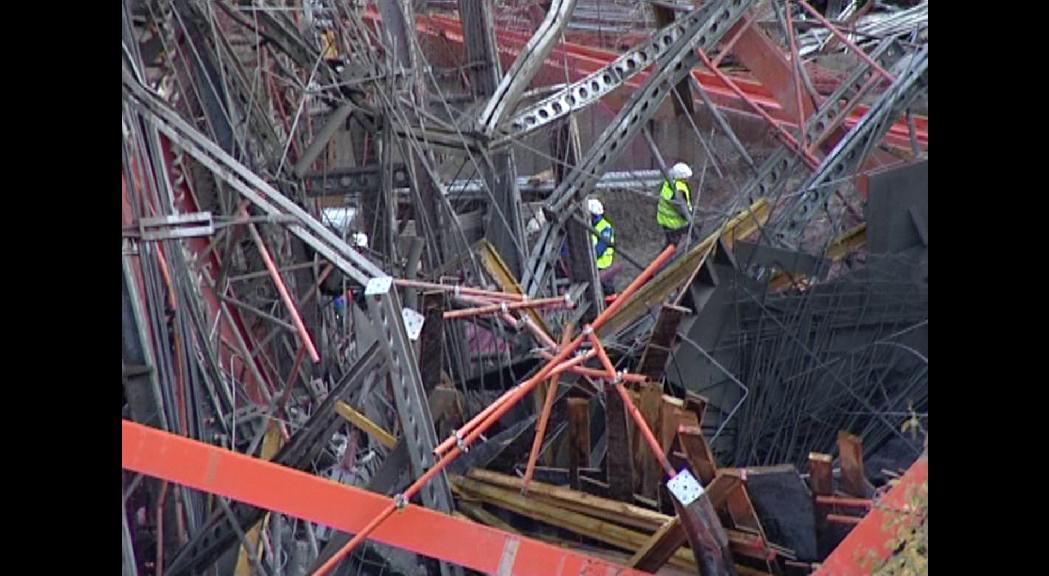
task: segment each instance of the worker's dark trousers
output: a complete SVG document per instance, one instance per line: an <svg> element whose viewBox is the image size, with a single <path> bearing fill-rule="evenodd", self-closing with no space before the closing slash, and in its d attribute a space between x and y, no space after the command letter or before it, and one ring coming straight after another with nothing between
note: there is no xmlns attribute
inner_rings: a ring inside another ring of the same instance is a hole
<svg viewBox="0 0 1049 576"><path fill-rule="evenodd" d="M667 244L673 244L676 246L683 240L687 231L687 226L676 229L663 228Z"/></svg>
<svg viewBox="0 0 1049 576"><path fill-rule="evenodd" d="M601 283L603 292L607 296L616 292L615 283L615 279L623 267L621 263L616 262L604 270L599 270L599 279Z"/></svg>

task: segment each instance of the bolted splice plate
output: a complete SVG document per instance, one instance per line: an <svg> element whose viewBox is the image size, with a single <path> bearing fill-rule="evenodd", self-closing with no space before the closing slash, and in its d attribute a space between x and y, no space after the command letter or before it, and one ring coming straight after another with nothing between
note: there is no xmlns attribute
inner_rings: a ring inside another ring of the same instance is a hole
<svg viewBox="0 0 1049 576"><path fill-rule="evenodd" d="M425 319L423 315L408 307L402 308L402 316L406 332L410 340L415 341L419 338Z"/></svg>
<svg viewBox="0 0 1049 576"><path fill-rule="evenodd" d="M392 277L377 277L371 279L366 287L365 292L365 296L379 295L386 294L390 289L392 285Z"/></svg>
<svg viewBox="0 0 1049 576"><path fill-rule="evenodd" d="M687 506L699 498L704 493L704 489L693 475L687 469L683 469L666 483L668 489L683 506Z"/></svg>

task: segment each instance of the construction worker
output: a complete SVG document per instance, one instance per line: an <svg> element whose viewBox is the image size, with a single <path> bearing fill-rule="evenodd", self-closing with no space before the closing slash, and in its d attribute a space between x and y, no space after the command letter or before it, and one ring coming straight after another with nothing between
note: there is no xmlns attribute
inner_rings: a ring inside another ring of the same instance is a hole
<svg viewBox="0 0 1049 576"><path fill-rule="evenodd" d="M595 259L603 291L607 294L615 293L614 280L621 266L614 263L615 255L615 231L610 221L605 217L603 204L595 197L587 200L587 207L591 217L591 225L598 234L590 234L595 251Z"/></svg>
<svg viewBox="0 0 1049 576"><path fill-rule="evenodd" d="M346 313L348 304L347 293L352 297L355 303L363 308L366 306L363 294L363 290L359 288L355 289L351 288L344 292L342 289L341 274L332 274L321 287L321 292L330 295L334 294L335 296L333 303L337 315L341 317ZM368 246L368 236L364 233L353 233L351 236L351 245L358 250L367 250ZM334 280L329 285L328 280Z"/></svg>
<svg viewBox="0 0 1049 576"><path fill-rule="evenodd" d="M672 182L664 181L661 190L657 210L657 220L664 232L667 244L679 244L683 239L688 226L692 218L692 205L691 190L686 180L692 176L692 169L686 164L680 161L670 169L668 174Z"/></svg>

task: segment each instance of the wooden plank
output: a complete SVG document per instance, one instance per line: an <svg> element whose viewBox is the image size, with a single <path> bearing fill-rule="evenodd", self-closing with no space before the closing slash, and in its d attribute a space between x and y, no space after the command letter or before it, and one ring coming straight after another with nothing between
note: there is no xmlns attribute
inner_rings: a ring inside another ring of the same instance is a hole
<svg viewBox="0 0 1049 576"><path fill-rule="evenodd" d="M726 502L729 494L738 485L742 482L739 476L728 472L720 471L715 478L705 489L715 509L720 509Z"/></svg>
<svg viewBox="0 0 1049 576"><path fill-rule="evenodd" d="M666 454L671 454L678 439L678 429L681 425L698 427L698 418L684 407L684 401L664 394L661 408L660 423L660 443Z"/></svg>
<svg viewBox="0 0 1049 576"><path fill-rule="evenodd" d="M864 470L862 441L859 437L841 430L838 435L838 445L841 462L841 470L842 490L849 495L864 498L868 496L866 486L867 482L865 476Z"/></svg>
<svg viewBox="0 0 1049 576"><path fill-rule="evenodd" d="M726 506L735 528L745 530L761 536L762 540L766 540L765 532L755 509L747 493L745 485L739 482L734 489L730 491L726 500Z"/></svg>
<svg viewBox="0 0 1049 576"><path fill-rule="evenodd" d="M524 498L537 505L550 506L567 513L572 512L639 530L645 535L655 532L674 517L641 507L558 486L533 481L529 486L529 494ZM521 478L477 468L470 471L466 479L504 490L508 493L519 494L523 483ZM764 558L765 543L761 537L736 530L728 529L726 533L734 553L753 557ZM707 497L711 497L712 506L721 506L728 491L739 485L740 480L737 474L722 474L707 488ZM470 493L470 497L477 498L476 494Z"/></svg>
<svg viewBox="0 0 1049 576"><path fill-rule="evenodd" d="M658 500L659 487L663 480L664 472L657 459L644 439L642 434L636 433L633 438L634 462L637 473L635 480L636 491L644 497ZM660 419L662 391L662 384L655 382L641 383L639 398L637 405L643 418L651 430L660 430Z"/></svg>
<svg viewBox="0 0 1049 576"><path fill-rule="evenodd" d="M457 509L465 513L468 518L499 529L516 534L522 533L510 524L497 516L486 510L480 505L466 501L460 499L457 504Z"/></svg>
<svg viewBox="0 0 1049 576"><path fill-rule="evenodd" d="M644 529L649 532L658 529L669 517L663 514L624 502L600 497L587 493L533 480L529 485L529 496L546 497L558 506L574 506L573 510L579 510L586 514L611 518L618 522ZM473 468L467 475L470 479L479 481L510 490L520 490L523 486L523 479L480 468Z"/></svg>
<svg viewBox="0 0 1049 576"><path fill-rule="evenodd" d="M702 427L702 425L706 409L709 403L709 399L699 394L690 391L686 391L685 406L687 409L696 415L698 421L697 426Z"/></svg>
<svg viewBox="0 0 1049 576"><path fill-rule="evenodd" d="M393 449L397 443L397 439L391 434L354 409L347 403L340 401L336 403L335 410L338 414L351 423L388 448Z"/></svg>
<svg viewBox="0 0 1049 576"><path fill-rule="evenodd" d="M590 461L590 436L589 399L572 397L567 399L569 415L569 480L573 489L579 489L579 467L589 467Z"/></svg>
<svg viewBox="0 0 1049 576"><path fill-rule="evenodd" d="M628 432L628 423L630 419L623 401L619 394L606 394L606 400L605 404L607 445L606 458L609 489L610 496L614 499L625 501L632 501L634 488L634 471Z"/></svg>
<svg viewBox="0 0 1049 576"><path fill-rule="evenodd" d="M678 432L679 440L692 468L703 486L709 485L716 478L717 468L715 459L709 446L698 426L679 426Z"/></svg>
<svg viewBox="0 0 1049 576"><path fill-rule="evenodd" d="M832 456L828 454L813 452L809 453L809 485L814 495L833 495L832 465Z"/></svg>
<svg viewBox="0 0 1049 576"><path fill-rule="evenodd" d="M421 305L424 322L419 339L420 344L418 361L421 379L426 392L430 393L439 385L441 377L441 365L444 355L444 323L443 314L445 307L445 293L440 291L427 291L422 294Z"/></svg>
<svg viewBox="0 0 1049 576"><path fill-rule="evenodd" d="M453 490L460 494L474 497L484 502L516 513L611 545L632 552L642 548L649 538L647 534L619 526L615 524L559 508L523 495L518 491L501 488L460 476L450 476ZM679 548L673 555L674 564L693 569L697 566L692 555L687 549Z"/></svg>
<svg viewBox="0 0 1049 576"><path fill-rule="evenodd" d="M529 486L528 498L546 504L643 530L649 533L657 530L673 517L649 509L571 489L534 481ZM706 489L706 493L715 509L725 506L730 492L743 487L739 475L731 471L727 473L720 472L715 480ZM524 483L521 478L475 467L468 473L467 478L513 492L519 492ZM754 547L762 546L760 538L734 530L727 530L728 538L734 545Z"/></svg>
<svg viewBox="0 0 1049 576"><path fill-rule="evenodd" d="M670 304L662 304L654 327L646 344L636 371L654 381L662 380L676 336L677 330L681 322L690 311L686 308Z"/></svg>
<svg viewBox="0 0 1049 576"><path fill-rule="evenodd" d="M654 573L658 570L673 556L674 552L687 542L687 538L679 518L675 516L661 526L649 539L630 559L625 565Z"/></svg>

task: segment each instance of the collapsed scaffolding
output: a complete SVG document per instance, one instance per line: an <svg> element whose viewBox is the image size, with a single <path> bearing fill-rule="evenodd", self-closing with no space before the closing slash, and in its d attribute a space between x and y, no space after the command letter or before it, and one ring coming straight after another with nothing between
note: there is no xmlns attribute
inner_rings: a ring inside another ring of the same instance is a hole
<svg viewBox="0 0 1049 576"><path fill-rule="evenodd" d="M899 430L904 421L927 413L927 119L911 112L928 87L927 9L886 21L911 25L844 31L808 3L720 0L689 8L655 2L643 19L623 8L611 44L632 42L621 54L582 45L605 16L566 0L511 14L530 14L535 33L516 31L492 1L437 3L424 15L410 2L272 4L176 1L124 3L122 79L123 367L125 447L124 570L134 574L453 572L555 573L622 564L648 572L667 564L707 574L811 572L873 504L893 466L906 466L923 452L921 444ZM692 226L685 244L633 262L638 272L617 295L602 293L582 201L603 186L651 195L667 170L651 127L669 109L689 127L704 163L733 193ZM821 30L821 50L844 50L852 64L822 93L813 85L800 28ZM752 154L732 125L741 114L765 123L776 144L762 158ZM310 492L284 499L229 481L231 468ZM599 104L613 115L587 149L576 120ZM614 171L639 133L657 169ZM551 165L548 186L518 176L518 162L529 153ZM747 169L739 183L715 149L715 130ZM338 518L324 512L324 495L371 511ZM864 473L864 452L889 454L887 472ZM387 521L431 534L429 543L383 528ZM341 491L288 469L391 497ZM535 538L561 540L573 533L578 550L550 547ZM456 550L467 536L491 539L481 550ZM445 516L405 521L416 504ZM353 212L349 224L332 223L333 207ZM352 150L340 154L332 141L348 132ZM835 16L840 24L858 13L852 4ZM427 523L445 527L451 540L437 539ZM519 528L522 517L557 529ZM727 62L749 69L750 77L723 70ZM463 516L499 529L480 533ZM826 453L839 448L838 478ZM700 111L709 118L708 135L695 123Z"/></svg>

